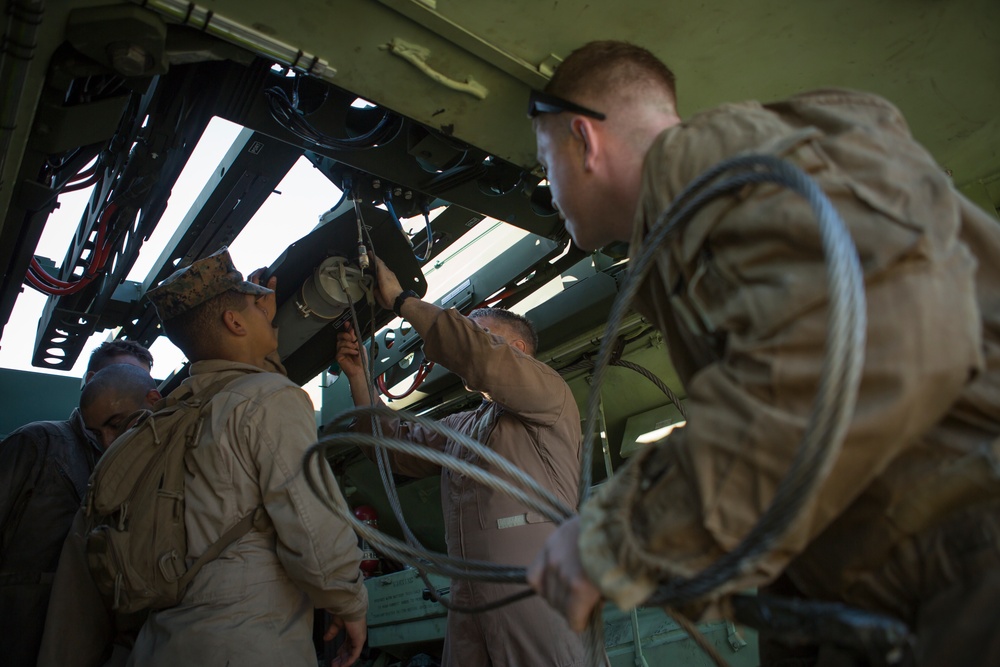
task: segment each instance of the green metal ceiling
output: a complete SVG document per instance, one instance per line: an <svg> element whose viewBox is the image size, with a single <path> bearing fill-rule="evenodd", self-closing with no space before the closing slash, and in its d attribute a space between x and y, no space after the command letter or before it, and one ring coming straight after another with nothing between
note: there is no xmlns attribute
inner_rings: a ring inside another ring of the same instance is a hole
<svg viewBox="0 0 1000 667"><path fill-rule="evenodd" d="M197 30L171 30L149 74L165 70L167 63L229 57L248 62L257 53L309 69L347 90L529 169L535 167L534 142L525 110L529 87L542 85L557 63L575 47L595 38L621 38L646 46L662 57L678 74L682 115L726 101L777 99L808 88L843 86L878 92L900 106L918 139L927 146L960 187L984 208L1000 209L1000 3L996 0L715 0L595 2L583 0L216 0L195 4L182 0L15 0L7 20L8 31L30 29L35 46L29 59L12 57L12 51L0 57L0 78L9 83L0 102L0 212L7 212L13 202L27 205L43 194L37 185L17 182L27 146L56 145L65 134L84 144L88 122L63 122L36 111L52 56L68 39L90 57L100 61L104 48L132 45L168 32L166 26L185 23ZM0 218L0 259L6 285L18 285L11 257L33 247L40 229L19 230L20 217ZM147 33L146 37L99 18L126 8ZM103 118L88 117L95 127L116 118L120 110ZM90 33L101 54L82 48Z"/></svg>
<svg viewBox="0 0 1000 667"><path fill-rule="evenodd" d="M336 71L333 82L430 125L453 130L456 136L527 167L534 163L534 145L524 111L527 85L540 83L547 68L581 43L598 38L620 38L648 46L678 73L682 113L688 114L724 101L778 98L807 88L843 86L879 92L901 107L916 134L961 185L1000 172L1000 3L995 0L799 0L638 1L602 2L583 0L301 0L277 4L266 0L217 0L201 6L326 60ZM473 79L490 91L484 100L438 85L386 47L399 40L428 49L427 65L453 80Z"/></svg>
<svg viewBox="0 0 1000 667"><path fill-rule="evenodd" d="M146 11L157 11L165 21L202 27L210 13L209 34L224 20L322 59L336 72L328 78L344 88L524 166L534 166L534 142L524 113L528 86L541 84L558 60L583 42L598 38L622 38L649 47L675 70L679 78L681 111L686 115L724 101L776 99L806 88L844 86L878 92L902 107L915 133L961 186L990 179L1000 173L1000 3L995 0L798 0L715 0L597 2L589 0L354 0L212 0L195 5L177 0L146 0ZM78 8L134 3L93 0L66 0L48 4L37 38L38 45L19 104L16 127L3 164L3 183L10 183L24 146L48 59L64 38L68 14ZM457 82L471 78L488 91L484 100L440 85L388 47L395 42L426 49L426 66ZM0 184L0 206L5 209L11 193Z"/></svg>

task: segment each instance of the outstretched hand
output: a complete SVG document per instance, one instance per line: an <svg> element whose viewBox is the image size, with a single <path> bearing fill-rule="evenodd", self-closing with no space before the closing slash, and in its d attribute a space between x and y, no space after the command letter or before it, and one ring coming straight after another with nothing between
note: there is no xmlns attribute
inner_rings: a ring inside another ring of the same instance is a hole
<svg viewBox="0 0 1000 667"><path fill-rule="evenodd" d="M566 618L571 629L579 633L585 629L593 611L603 600L599 590L587 577L580 558L579 541L580 529L578 516L560 526L549 538L527 571L528 584L552 607Z"/></svg>
<svg viewBox="0 0 1000 667"><path fill-rule="evenodd" d="M387 310L391 310L396 299L403 290L396 276L379 257L375 257L376 284L375 295L378 302L381 307Z"/></svg>
<svg viewBox="0 0 1000 667"><path fill-rule="evenodd" d="M360 655L367 637L367 626L365 618L349 621L335 615L331 611L331 620L323 639L325 643L331 641L343 630L347 631L343 643L336 654L329 667L348 667L356 662Z"/></svg>
<svg viewBox="0 0 1000 667"><path fill-rule="evenodd" d="M351 323L345 322L343 330L337 333L336 352L335 359L342 371L350 381L364 379L364 368L363 361L367 361L367 351L359 341Z"/></svg>

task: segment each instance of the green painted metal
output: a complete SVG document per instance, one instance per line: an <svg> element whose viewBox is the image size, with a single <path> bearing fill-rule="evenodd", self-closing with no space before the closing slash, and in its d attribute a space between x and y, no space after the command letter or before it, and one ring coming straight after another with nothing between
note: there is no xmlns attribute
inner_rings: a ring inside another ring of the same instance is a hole
<svg viewBox="0 0 1000 667"><path fill-rule="evenodd" d="M368 631L370 645L404 657L423 649L430 643L444 639L446 611L438 604L424 598L425 585L414 569L406 570L365 580L369 596ZM612 667L633 666L640 651L649 666L677 664L687 667L711 667L712 662L689 638L686 632L659 608L640 608L636 611L634 624L632 614L607 604L602 612L605 625L605 643ZM699 624L698 629L728 662L735 667L751 667L757 664L757 636L752 630L735 627L723 620ZM428 576L439 592L446 592L449 587L449 579L435 575ZM640 639L636 643L636 628Z"/></svg>
<svg viewBox="0 0 1000 667"><path fill-rule="evenodd" d="M1000 219L1000 172L992 177L972 182L967 184L960 188L961 192L971 200L985 210L993 213Z"/></svg>
<svg viewBox="0 0 1000 667"><path fill-rule="evenodd" d="M637 659L641 653L649 667L676 665L686 667L712 667L714 663L689 637L685 631L659 608L638 608L634 626L630 613L622 612L609 603L605 605L603 615L605 626L605 645L612 667L634 667L640 664ZM755 667L758 663L757 633L749 629L736 628L722 620L697 625L698 629L726 660L733 667ZM638 628L639 643L635 641L634 627Z"/></svg>
<svg viewBox="0 0 1000 667"><path fill-rule="evenodd" d="M63 420L69 417L73 409L77 407L80 399L81 383L80 378L7 369L0 369L0 402L4 408L0 412L0 438L6 437L10 432L30 422L46 420Z"/></svg>
<svg viewBox="0 0 1000 667"><path fill-rule="evenodd" d="M301 0L283 5L280 12L267 0L215 0L202 5L213 12L324 59L337 71L334 81L342 87L527 167L534 166L534 145L524 111L528 81L581 43L596 38L624 38L651 48L678 72L682 112L688 113L727 101L780 98L801 90L825 86L844 86L875 91L900 105L917 135L961 184L994 172L1000 152L1000 39L1000 5L993 0L956 0L951 2L840 0L836 2L765 0L724 0L708 4L694 1L599 3L583 0L537 1L440 0L434 4L409 0ZM430 50L429 65L453 79L472 77L491 91L485 101L445 89L385 48L397 38Z"/></svg>

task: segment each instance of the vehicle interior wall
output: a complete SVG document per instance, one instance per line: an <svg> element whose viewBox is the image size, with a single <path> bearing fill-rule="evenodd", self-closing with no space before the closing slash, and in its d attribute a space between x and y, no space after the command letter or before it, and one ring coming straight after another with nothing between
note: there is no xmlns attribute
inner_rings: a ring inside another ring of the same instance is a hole
<svg viewBox="0 0 1000 667"><path fill-rule="evenodd" d="M303 290L330 256L360 264L359 237L422 294L446 249L464 249L480 223L510 227L530 233L501 247L493 259L470 268L430 299L464 311L486 302L522 310L538 323L543 344L538 357L564 374L583 413L593 380L586 364L596 354L625 263L621 247L590 255L572 247L546 193L525 108L530 88L540 88L571 49L593 38L621 38L649 47L676 70L683 116L729 101L778 99L805 89L833 86L876 91L900 107L915 135L972 201L1000 216L1000 5L996 0L846 0L790 3L784 0L597 3L580 0L286 0L211 0L200 5L172 0L12 0L3 33L25 47L0 54L0 226L0 327L39 327L32 358L38 367L67 371L89 335L106 331L150 345L161 334L154 313L142 299L146 290L174 270L237 239L294 164L303 159L348 195L313 230L288 247L273 247L271 270L279 279L278 300L286 321L282 356L295 382L328 372L321 422L326 425L351 404L345 382L333 368L336 332L352 317L346 309L326 320L308 309ZM604 421L592 464L595 484L622 465L641 430L676 422L677 414L652 412L669 402L658 388L633 370L615 367L601 388ZM136 281L125 278L175 196L176 180L212 117L244 127L147 275ZM66 418L78 399L79 379L2 371L0 385L6 398L0 434L12 418ZM357 318L378 343L377 373L391 386L408 386L423 359L418 340L388 312L357 301ZM399 535L373 465L354 448L330 456L350 503L376 506L382 530ZM100 249L101 233L109 237L107 260L86 286L52 289L41 322L10 322L12 309L36 263L59 281L77 282ZM620 358L646 369L684 399L661 337L635 315L621 332ZM445 549L437 479L397 481L414 532L431 548ZM94 191L64 256L37 257L36 245L62 195L87 183ZM392 404L436 417L475 401L449 372L436 367L413 394ZM400 234L386 200L415 225Z"/></svg>
<svg viewBox="0 0 1000 667"><path fill-rule="evenodd" d="M65 420L79 404L81 385L80 378L10 369L0 369L0 405L0 440L21 426L34 421Z"/></svg>

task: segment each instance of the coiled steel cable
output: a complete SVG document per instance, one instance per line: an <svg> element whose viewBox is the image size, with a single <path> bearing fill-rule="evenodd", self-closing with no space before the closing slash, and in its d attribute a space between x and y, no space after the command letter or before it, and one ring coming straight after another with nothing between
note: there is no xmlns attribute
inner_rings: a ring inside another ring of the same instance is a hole
<svg viewBox="0 0 1000 667"><path fill-rule="evenodd" d="M746 155L723 161L695 180L657 220L632 264L611 312L594 369L582 450L581 505L590 492L593 442L599 412L601 384L613 353L615 337L632 301L666 239L706 204L745 187L769 183L784 186L804 197L817 217L829 284L829 330L817 396L798 450L769 507L739 545L697 575L689 579L673 578L662 584L645 604L672 606L704 597L745 570L783 535L812 495L836 458L854 410L863 360L866 321L863 275L855 247L844 224L828 199L806 174L792 164L771 156ZM344 503L335 502L340 496L329 470L318 461L331 440L393 448L392 442L376 437L348 434L328 437L307 452L305 463L306 479L325 504L371 543L405 563L412 559L430 571L451 577L523 583L525 569L451 558L418 549L379 533L354 518ZM625 531L640 558L652 569L667 572L670 564L654 554L644 552L636 537ZM594 614L588 631L587 651L596 662L598 645L603 646L599 612ZM509 482L482 470L481 483L510 496ZM444 466L469 475L468 463L445 455ZM417 416L393 411L395 418L418 420ZM425 419L427 428L444 428ZM388 491L392 480L382 475ZM465 443L475 450L480 443ZM397 518L404 527L401 509ZM378 423L372 413L373 430Z"/></svg>
<svg viewBox="0 0 1000 667"><path fill-rule="evenodd" d="M621 359L610 361L608 365L629 369L641 375L651 381L670 401L674 405L685 420L688 418L687 411L681 401L665 382L643 366ZM566 374L578 370L595 368L595 363L593 359L587 358L559 369L560 374Z"/></svg>
<svg viewBox="0 0 1000 667"><path fill-rule="evenodd" d="M449 557L436 555L421 544L406 522L391 471L391 462L386 448L375 446L375 456L380 475L391 509L404 534L405 543L387 541L385 535L356 520L352 514L338 511L339 507L330 508L351 524L359 534L368 539L369 543L381 548L384 554L398 561L414 565L432 600L450 611L461 613L479 613L501 607L533 595L533 591L528 589L484 605L469 607L456 605L439 594L427 575L429 571L455 578L477 578L467 569L468 561L453 562L445 569ZM515 583L525 583L524 568L511 574L510 568L492 563L480 563L486 577L499 576L505 581L513 578ZM370 405L377 406L372 367L368 362L366 355L361 353L360 360L366 380ZM372 407L370 417L371 431L379 443L384 441L377 408ZM361 330L356 310L352 301L349 306L356 333ZM306 454L307 479L314 493L318 494L316 480L308 474L308 460L312 452ZM326 503L332 491L328 485L320 498ZM381 408L388 411L388 416L396 418L405 417L403 413ZM503 459L504 466L526 476ZM437 424L426 419L419 419L437 429ZM373 326L370 344L373 350L375 343ZM374 301L373 295L369 294L369 305L373 307ZM427 564L437 565L439 569L433 571ZM369 235L368 242L374 252L374 246ZM348 285L342 284L342 288L348 293ZM534 485L534 480L529 477L530 483Z"/></svg>
<svg viewBox="0 0 1000 667"><path fill-rule="evenodd" d="M828 336L817 395L799 448L769 507L741 542L698 575L687 579L676 577L662 584L645 603L671 606L702 598L747 569L751 562L760 557L783 535L812 495L836 458L854 410L863 361L866 320L863 274L853 241L834 207L815 183L795 165L771 156L746 155L723 161L695 180L658 219L631 268L611 311L594 371L594 378L588 402L581 480L581 505L589 495L593 441L600 400L600 388L613 351L614 337L629 307L668 236L709 202L748 186L769 183L785 186L805 198L817 217L830 292ZM652 570L669 571L669 562L645 551L626 523L625 535L639 558Z"/></svg>
<svg viewBox="0 0 1000 667"><path fill-rule="evenodd" d="M442 452L401 440L356 433L344 433L327 436L311 447L306 456L306 480L328 507L345 518L351 517L350 523L375 545L385 545L388 556L398 552L401 556L426 558L428 564L423 567L433 572L450 576L466 575L476 570L486 573L489 581L515 583L523 583L525 568L499 565L491 562L462 560L418 549L378 531L355 519L348 509L328 500L333 489L330 485L331 477L316 476L318 467L314 460L325 455L327 451L345 444L378 447L423 459L453 470L500 492L557 523L561 523L574 515L572 511L528 475L499 455L466 435L417 415L403 414L404 419L436 430L442 435L467 448L487 462L494 465L507 479L489 472L477 465ZM402 414L387 407L378 406L357 409L346 413L361 417L375 415L396 417ZM396 559L407 563L408 558L401 557Z"/></svg>

